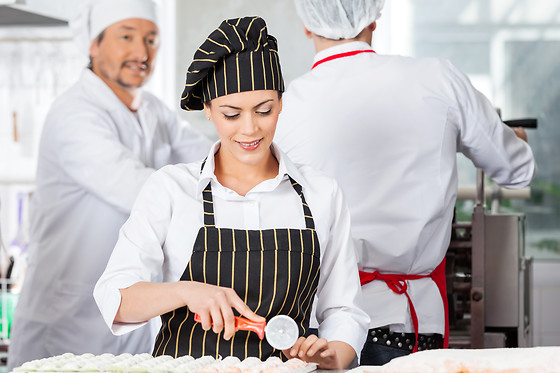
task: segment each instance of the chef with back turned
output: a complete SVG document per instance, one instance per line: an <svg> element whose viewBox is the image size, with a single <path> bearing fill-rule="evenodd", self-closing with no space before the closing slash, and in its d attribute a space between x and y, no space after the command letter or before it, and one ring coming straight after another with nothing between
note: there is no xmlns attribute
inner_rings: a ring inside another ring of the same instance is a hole
<svg viewBox="0 0 560 373"><path fill-rule="evenodd" d="M445 256L450 240L452 220L457 191L456 153L460 151L499 185L512 188L526 187L535 175L535 160L522 129L513 130L502 123L490 101L474 88L467 77L448 61L432 58L415 58L378 54L372 47L372 37L385 0L295 0L296 8L305 28L305 34L312 39L316 53L311 70L291 82L286 92L275 141L294 161L321 169L339 182L348 200L352 223L352 234L359 262L361 283L367 311L371 319L367 341L361 353L361 365L381 365L396 357L416 351L446 347L448 335L446 313Z"/></svg>
<svg viewBox="0 0 560 373"><path fill-rule="evenodd" d="M90 63L73 86L55 100L46 118L41 139L35 190L31 206L30 253L28 270L16 310L8 356L8 371L27 361L67 353L134 353L151 352L155 332L149 327L143 327L125 336L115 337L106 327L93 299L93 287L105 267L118 236L118 231L129 215L135 197L146 179L157 169L168 164L193 161L203 158L210 148L210 141L183 121L157 98L142 89L152 72L160 41L157 17L157 6L153 0L99 0L85 2L79 13L70 23L76 42L90 57Z"/></svg>

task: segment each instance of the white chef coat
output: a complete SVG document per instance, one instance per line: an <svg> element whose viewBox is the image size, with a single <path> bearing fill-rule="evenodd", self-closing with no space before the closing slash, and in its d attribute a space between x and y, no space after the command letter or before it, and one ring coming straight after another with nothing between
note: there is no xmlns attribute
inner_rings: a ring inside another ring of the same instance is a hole
<svg viewBox="0 0 560 373"><path fill-rule="evenodd" d="M9 352L10 368L29 360L68 352L79 353L129 353L151 352L153 334L146 328L124 338L116 338L105 327L92 295L94 285L105 267L118 236L118 231L127 218L135 198L145 180L157 169L170 163L195 161L205 156L212 142L193 129L153 95L143 91L140 106L136 113L131 112L102 80L89 69L85 69L77 83L55 100L47 116L42 135L39 152L35 194L32 198L29 267L16 310Z"/></svg>
<svg viewBox="0 0 560 373"><path fill-rule="evenodd" d="M129 332L143 324L129 324L115 323L114 319L121 302L120 290L141 281L157 281L161 277L164 282L179 281L189 261L198 231L204 225L203 218L202 191L211 182L216 226L237 229L259 230L277 228L302 229L306 227L300 198L293 188L288 174L302 186L306 201L311 210L320 244L321 269L317 293L317 318L320 322L319 335L329 340L339 340L348 343L359 353L365 341L369 318L361 309L361 291L350 231L350 216L342 194L337 183L331 178L306 166L296 167L279 149L274 149L274 153L279 162L279 172L276 177L260 183L243 196L221 185L214 175L214 152L219 149L219 141L210 152L201 174L201 162L163 167L149 178L140 193L129 218L120 231L119 238L105 271L95 287L94 296L107 325L117 336Z"/></svg>
<svg viewBox="0 0 560 373"><path fill-rule="evenodd" d="M363 53L324 62L292 82L283 97L283 111L279 119L275 140L294 162L302 162L322 170L338 180L347 198L352 218L352 232L361 270L371 272L378 270L382 273L428 274L443 260L450 240L451 225L457 189L456 152L462 152L499 185L514 188L526 187L534 176L535 164L530 147L501 122L492 104L449 62L432 58L419 59L370 53ZM413 331L406 297L392 292L383 281L373 281L363 287L367 313L371 316L371 328L393 324L393 330L409 332ZM435 283L428 278L408 282L408 290L418 315L420 333L444 333L444 314L442 300ZM366 42L351 42L324 50L317 54L314 62L336 54L358 50L373 50Z"/></svg>

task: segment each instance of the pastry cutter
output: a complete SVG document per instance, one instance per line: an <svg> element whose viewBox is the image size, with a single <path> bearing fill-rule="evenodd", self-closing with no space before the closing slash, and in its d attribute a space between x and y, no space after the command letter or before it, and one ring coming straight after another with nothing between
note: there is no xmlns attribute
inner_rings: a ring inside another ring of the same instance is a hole
<svg viewBox="0 0 560 373"><path fill-rule="evenodd" d="M286 315L276 315L267 322L255 322L239 316L235 316L235 331L242 330L252 331L256 333L261 340L266 337L267 342L274 348L278 350L283 350L293 347L299 336L299 330L295 321L290 317ZM200 316L196 313L193 319L197 322L201 322Z"/></svg>

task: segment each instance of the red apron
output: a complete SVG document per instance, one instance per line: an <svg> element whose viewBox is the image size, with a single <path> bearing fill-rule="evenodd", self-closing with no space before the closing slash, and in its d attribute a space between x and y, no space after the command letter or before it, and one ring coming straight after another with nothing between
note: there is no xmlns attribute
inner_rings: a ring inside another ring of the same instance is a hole
<svg viewBox="0 0 560 373"><path fill-rule="evenodd" d="M445 256L441 263L429 274L425 275L403 274L383 274L376 271L371 273L359 271L360 280L362 286L374 280L383 280L391 290L397 294L403 294L407 297L415 332L416 340L413 352L417 352L418 348L418 320L415 309L410 297L407 292L407 285L406 280L413 280L430 277L436 284L441 296L444 308L445 321L444 348L448 348L449 335L448 306L446 290L445 263Z"/></svg>

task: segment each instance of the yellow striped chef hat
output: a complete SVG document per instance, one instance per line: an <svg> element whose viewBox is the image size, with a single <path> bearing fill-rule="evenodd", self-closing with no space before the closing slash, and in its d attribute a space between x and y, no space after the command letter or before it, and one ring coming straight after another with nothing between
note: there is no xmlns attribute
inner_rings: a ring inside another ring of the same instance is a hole
<svg viewBox="0 0 560 373"><path fill-rule="evenodd" d="M273 36L268 34L265 21L257 16L232 19L223 21L219 28L212 32L196 52L192 62L187 71L185 88L181 98L181 107L186 110L203 110L203 103L224 95L253 90L271 90L284 91L284 85L277 48L277 41Z"/></svg>

